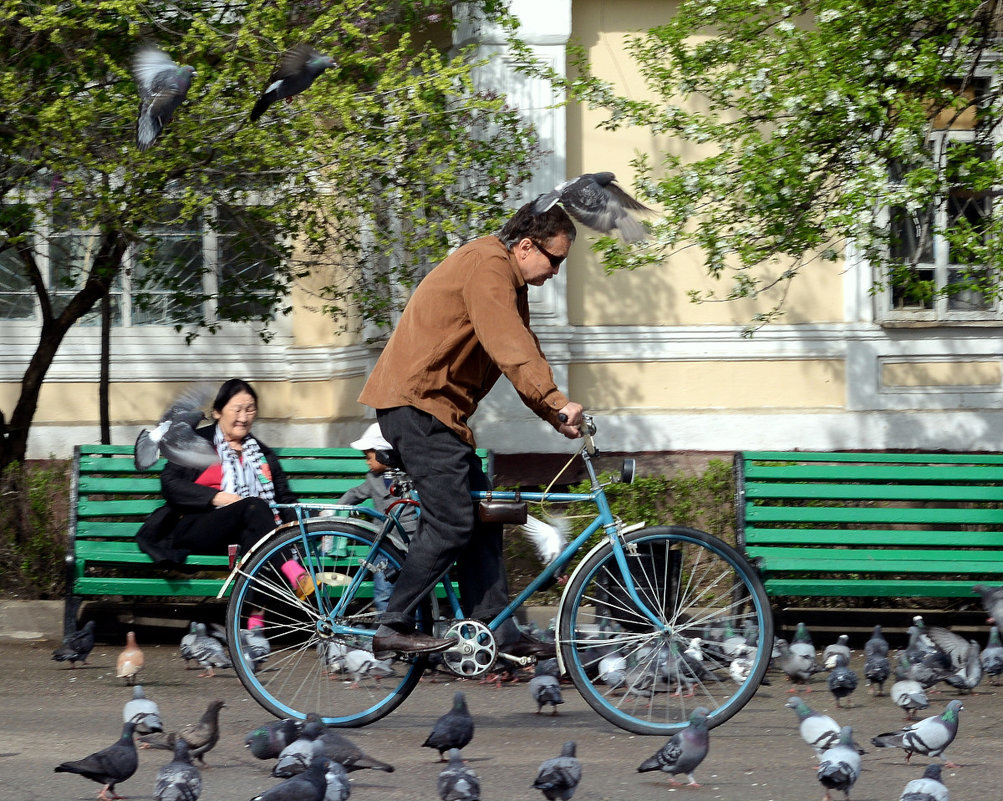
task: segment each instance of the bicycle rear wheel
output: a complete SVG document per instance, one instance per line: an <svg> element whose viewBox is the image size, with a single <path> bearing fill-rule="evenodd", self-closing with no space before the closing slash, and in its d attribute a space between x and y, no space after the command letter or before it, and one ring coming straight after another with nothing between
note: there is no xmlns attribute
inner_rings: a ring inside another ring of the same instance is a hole
<svg viewBox="0 0 1003 801"><path fill-rule="evenodd" d="M574 574L562 598L559 616L559 642L564 666L582 696L600 715L623 729L640 734L667 735L684 727L696 706L710 709L709 726L719 725L739 711L756 692L768 667L773 641L773 624L768 598L753 566L732 547L705 532L673 526L646 528L624 536L625 559L639 597L661 622L656 627L627 594L623 573L608 542L590 553Z"/></svg>
<svg viewBox="0 0 1003 801"><path fill-rule="evenodd" d="M372 570L381 568L390 577L401 568L404 556L387 542L373 551L374 532L349 520L322 518L304 523L305 533L297 526L265 543L238 575L227 609L226 628L235 670L247 690L265 709L279 717L303 718L312 711L320 714L328 726L359 727L378 720L396 708L414 688L427 665L427 658L376 660L371 649L371 635L378 615L372 601ZM285 566L291 558L298 561L317 589L302 597L295 592L289 575L300 571ZM260 613L265 625L249 630L248 623ZM338 626L351 626L356 632L346 632Z"/></svg>

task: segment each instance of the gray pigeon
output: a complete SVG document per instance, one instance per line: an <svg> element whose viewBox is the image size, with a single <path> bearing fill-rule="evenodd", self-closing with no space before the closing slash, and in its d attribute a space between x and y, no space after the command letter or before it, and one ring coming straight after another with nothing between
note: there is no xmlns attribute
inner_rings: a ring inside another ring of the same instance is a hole
<svg viewBox="0 0 1003 801"><path fill-rule="evenodd" d="M894 683L890 691L890 697L894 703L905 710L908 720L915 720L915 711L929 708L929 702L922 684L914 680L904 679Z"/></svg>
<svg viewBox="0 0 1003 801"><path fill-rule="evenodd" d="M624 191L616 182L613 172L585 173L576 178L563 182L552 190L539 196L535 201L531 211L534 215L546 212L559 202L573 218L588 227L606 235L616 230L625 242L636 242L645 239L646 232L643 226L633 217L631 213L647 213L652 211Z"/></svg>
<svg viewBox="0 0 1003 801"><path fill-rule="evenodd" d="M203 677L214 677L216 668L228 668L232 667L228 654L222 642L207 633L206 626L199 622L196 626L196 637L191 649L192 657L205 669L198 676Z"/></svg>
<svg viewBox="0 0 1003 801"><path fill-rule="evenodd" d="M323 746L325 756L341 765L348 772L365 769L371 769L391 773L395 770L393 766L368 755L343 735L335 730L325 726L319 739ZM306 722L319 722L323 725L321 716L316 713L307 713Z"/></svg>
<svg viewBox="0 0 1003 801"><path fill-rule="evenodd" d="M276 721L272 721L250 732L245 738L244 744L256 758L263 760L276 758L287 745L299 737L301 726L300 722L288 718Z"/></svg>
<svg viewBox="0 0 1003 801"><path fill-rule="evenodd" d="M145 151L152 145L166 124L170 122L174 112L184 101L196 73L193 67L187 65L179 66L164 52L153 46L147 46L140 49L134 57L133 72L141 99L137 124L137 144L140 150Z"/></svg>
<svg viewBox="0 0 1003 801"><path fill-rule="evenodd" d="M121 736L115 743L80 760L63 762L54 769L55 772L76 773L103 785L97 797L105 801L118 797L114 791L116 785L127 780L136 772L138 765L138 756L133 737L134 725L130 720L123 724Z"/></svg>
<svg viewBox="0 0 1003 801"><path fill-rule="evenodd" d="M799 732L802 738L815 752L818 757L827 749L838 742L840 731L839 725L832 717L813 711L800 697L794 696L789 699L784 706L794 709L799 719Z"/></svg>
<svg viewBox="0 0 1003 801"><path fill-rule="evenodd" d="M464 693L459 691L454 694L454 700L451 710L439 718L435 723L430 733L422 746L433 748L439 751L440 761L445 761L444 754L452 748L462 749L471 741L474 733L474 723L467 706Z"/></svg>
<svg viewBox="0 0 1003 801"><path fill-rule="evenodd" d="M201 792L201 777L197 768L192 764L188 744L183 740L178 739L175 744L173 761L161 767L157 774L154 792L154 798L158 801L197 801Z"/></svg>
<svg viewBox="0 0 1003 801"><path fill-rule="evenodd" d="M887 681L891 674L891 663L887 656L876 653L866 654L863 672L868 682L872 695L883 695L883 688L885 681Z"/></svg>
<svg viewBox="0 0 1003 801"><path fill-rule="evenodd" d="M312 760L310 764L305 771L286 779L251 799L251 801L324 801L327 791L327 781L326 776L330 761L325 757L320 757Z"/></svg>
<svg viewBox="0 0 1003 801"><path fill-rule="evenodd" d="M982 674L982 665L980 659L981 648L975 640L967 640L948 629L934 626L929 628L928 635L939 650L949 659L950 665L942 680L963 692L969 692L981 682Z"/></svg>
<svg viewBox="0 0 1003 801"><path fill-rule="evenodd" d="M691 786L699 787L693 776L695 770L707 755L709 748L709 739L708 722L709 710L704 707L697 707L693 712L686 727L680 731L676 732L662 748L639 765L637 772L644 772L657 770L670 774L670 783L674 785L680 784L673 777L678 774L686 774Z"/></svg>
<svg viewBox="0 0 1003 801"><path fill-rule="evenodd" d="M981 651L980 661L985 674L990 676L990 684L998 685L998 677L1003 671L1003 644L998 626L991 626L987 646Z"/></svg>
<svg viewBox="0 0 1003 801"><path fill-rule="evenodd" d="M532 787L540 790L548 801L554 801L558 799L565 801L572 798L581 780L582 772L581 765L576 756L576 744L573 740L564 743L560 755L546 760L541 764L536 778Z"/></svg>
<svg viewBox="0 0 1003 801"><path fill-rule="evenodd" d="M844 792L845 798L849 801L849 792L859 775L861 768L861 758L853 744L852 731L850 726L843 726L840 732L839 741L821 755L816 777L825 789L824 801L830 801L832 789Z"/></svg>
<svg viewBox="0 0 1003 801"><path fill-rule="evenodd" d="M561 692L559 680L551 675L537 671L528 683L530 695L537 705L536 714L540 714L544 706L548 704L552 705L552 715L558 714L557 705L564 703Z"/></svg>
<svg viewBox="0 0 1003 801"><path fill-rule="evenodd" d="M307 44L299 43L284 53L270 75L268 84L255 104L250 114L250 120L255 121L262 116L269 106L281 99L287 100L309 88L318 76L335 65L333 58L323 55Z"/></svg>
<svg viewBox="0 0 1003 801"><path fill-rule="evenodd" d="M198 635L196 622L192 621L189 628L189 632L183 636L179 648L179 653L185 662L185 668L188 669L190 662L195 661L194 646Z"/></svg>
<svg viewBox="0 0 1003 801"><path fill-rule="evenodd" d="M838 652L835 656L835 663L831 670L827 679L829 690L833 694L837 708L842 707L844 699L848 699L858 685L858 676L848 665L847 657Z"/></svg>
<svg viewBox="0 0 1003 801"><path fill-rule="evenodd" d="M271 654L271 644L264 631L264 624L245 629L241 629L239 633L244 657L253 672L257 673Z"/></svg>
<svg viewBox="0 0 1003 801"><path fill-rule="evenodd" d="M910 759L913 753L931 757L940 757L956 736L959 722L958 714L963 708L962 702L956 699L949 702L943 714L926 718L894 732L885 733L872 738L872 743L878 747L901 747L906 753L906 762ZM944 766L957 768L956 764L946 761Z"/></svg>
<svg viewBox="0 0 1003 801"><path fill-rule="evenodd" d="M823 666L830 671L836 664L836 659L838 655L842 655L846 658L846 663L849 664L851 656L851 652L848 645L849 639L849 635L843 634L837 638L837 642L829 645L823 650L822 660Z"/></svg>
<svg viewBox="0 0 1003 801"><path fill-rule="evenodd" d="M95 645L95 624L94 620L88 620L81 629L69 633L64 636L61 645L53 651L52 660L60 662L69 661L72 669L78 661L85 665L87 657Z"/></svg>
<svg viewBox="0 0 1003 801"><path fill-rule="evenodd" d="M135 731L139 736L163 731L163 726L159 708L156 702L146 697L142 685L134 685L133 696L123 707L123 722L131 720L135 723Z"/></svg>
<svg viewBox="0 0 1003 801"><path fill-rule="evenodd" d="M180 394L163 413L156 427L142 430L138 436L134 448L134 462L138 470L147 470L162 456L171 462L189 468L204 469L220 461L213 443L195 434L195 428L205 417L203 410L209 399L206 389L197 387Z"/></svg>
<svg viewBox="0 0 1003 801"><path fill-rule="evenodd" d="M438 777L437 786L439 797L444 801L478 801L480 797L480 784L476 773L465 765L459 749L453 747L449 752L448 766L441 771Z"/></svg>
<svg viewBox="0 0 1003 801"><path fill-rule="evenodd" d="M880 656L887 657L890 649L888 641L883 634L881 624L875 624L871 637L865 642L864 649L865 656L875 655Z"/></svg>
<svg viewBox="0 0 1003 801"><path fill-rule="evenodd" d="M899 801L949 801L949 793L942 781L942 766L937 762L927 765L921 778L912 780L906 784Z"/></svg>
<svg viewBox="0 0 1003 801"><path fill-rule="evenodd" d="M279 755L272 771L273 776L279 778L287 778L302 772L310 765L314 757L314 745L324 732L326 727L321 722L314 720L308 720L303 726L298 738L285 747Z"/></svg>
<svg viewBox="0 0 1003 801"><path fill-rule="evenodd" d="M1003 626L1003 586L991 587L981 584L973 586L972 591L980 595L982 604L988 616L988 623Z"/></svg>
<svg viewBox="0 0 1003 801"><path fill-rule="evenodd" d="M790 682L798 684L806 684L812 675L823 670L814 658L804 653L796 653L784 639L778 639L775 646L779 652L779 656L775 661L776 666L780 668Z"/></svg>
<svg viewBox="0 0 1003 801"><path fill-rule="evenodd" d="M191 758L196 758L204 765L204 755L216 745L220 737L219 722L219 712L225 705L222 700L217 699L211 702L197 723L186 725L177 731L168 733L157 733L140 737L140 742L150 747L173 751L177 739L182 739L189 745Z"/></svg>
<svg viewBox="0 0 1003 801"><path fill-rule="evenodd" d="M351 793L351 785L345 768L337 762L326 758L325 780L326 785L324 801L346 801Z"/></svg>

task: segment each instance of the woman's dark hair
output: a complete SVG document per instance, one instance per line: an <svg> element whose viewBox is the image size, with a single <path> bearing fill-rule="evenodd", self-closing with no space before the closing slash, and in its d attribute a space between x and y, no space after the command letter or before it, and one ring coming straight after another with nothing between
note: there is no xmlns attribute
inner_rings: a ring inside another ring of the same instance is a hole
<svg viewBox="0 0 1003 801"><path fill-rule="evenodd" d="M536 214L531 211L535 201L531 201L521 207L511 219L503 227L497 236L509 250L525 237L532 241L544 243L551 238L563 234L573 243L577 232L574 223L562 207L556 204L546 211Z"/></svg>
<svg viewBox="0 0 1003 801"><path fill-rule="evenodd" d="M257 404L258 398L256 392L249 383L241 379L232 378L223 383L219 390L213 403L213 409L220 413L227 404L235 395L243 392L249 394Z"/></svg>

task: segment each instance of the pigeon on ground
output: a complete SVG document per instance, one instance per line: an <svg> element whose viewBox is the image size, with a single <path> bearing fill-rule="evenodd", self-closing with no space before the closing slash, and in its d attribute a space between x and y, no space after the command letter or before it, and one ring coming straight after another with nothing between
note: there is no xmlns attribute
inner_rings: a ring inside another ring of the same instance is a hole
<svg viewBox="0 0 1003 801"><path fill-rule="evenodd" d="M887 681L891 674L891 665L889 657L875 653L865 655L865 662L863 672L866 679L872 695L883 696L883 688L885 681Z"/></svg>
<svg viewBox="0 0 1003 801"><path fill-rule="evenodd" d="M325 756L343 766L347 772L365 769L377 770L391 773L395 771L394 766L368 755L338 731L325 726L319 738L322 744ZM323 723L321 716L316 713L307 713L305 725L311 722Z"/></svg>
<svg viewBox="0 0 1003 801"><path fill-rule="evenodd" d="M836 665L836 659L838 655L843 655L846 659L846 663L849 664L851 656L851 651L848 645L849 639L849 635L843 634L838 637L837 642L829 645L824 649L822 657L822 662L825 669L830 670Z"/></svg>
<svg viewBox="0 0 1003 801"><path fill-rule="evenodd" d="M220 735L219 722L219 712L225 705L222 700L217 699L209 703L207 708L198 722L184 726L176 732L151 734L140 738L140 742L149 747L169 750L173 750L177 739L182 739L189 744L191 757L198 760L205 766L204 755L217 744Z"/></svg>
<svg viewBox="0 0 1003 801"><path fill-rule="evenodd" d="M531 211L534 215L544 213L558 203L578 222L603 234L609 234L616 230L624 241L630 243L644 240L647 234L643 226L633 217L631 213L651 213L650 209L625 192L616 182L613 172L584 173L576 178L563 182L552 190L539 196L535 201Z"/></svg>
<svg viewBox="0 0 1003 801"><path fill-rule="evenodd" d="M693 775L695 770L707 755L709 748L709 734L707 722L709 711L706 707L697 707L693 712L686 727L680 731L676 732L662 748L638 766L637 771L644 772L657 770L670 774L670 783L674 785L680 784L673 777L678 774L686 774L691 786L700 787Z"/></svg>
<svg viewBox="0 0 1003 801"><path fill-rule="evenodd" d="M601 658L598 663L598 679L613 690L624 685L626 681L626 674L628 667L627 660L616 651Z"/></svg>
<svg viewBox="0 0 1003 801"><path fill-rule="evenodd" d="M139 150L144 151L151 147L165 125L170 122L174 112L183 102L190 88L196 70L188 65L177 65L167 54L155 47L147 46L138 51L133 60L133 72L141 98L136 135Z"/></svg>
<svg viewBox="0 0 1003 801"><path fill-rule="evenodd" d="M465 765L460 750L452 747L449 751L449 758L447 767L440 772L437 782L437 788L439 796L443 801L478 801L480 797L480 784L476 773Z"/></svg>
<svg viewBox="0 0 1003 801"><path fill-rule="evenodd" d="M232 667L228 654L222 642L216 638L208 634L205 624L199 623L196 626L196 636L191 648L192 657L205 669L198 677L214 677L216 668L228 668Z"/></svg>
<svg viewBox="0 0 1003 801"><path fill-rule="evenodd" d="M840 731L840 726L833 718L827 715L813 711L800 697L794 696L789 699L784 706L794 709L799 719L799 733L806 743L815 750L816 756L820 757L823 752L838 742Z"/></svg>
<svg viewBox="0 0 1003 801"><path fill-rule="evenodd" d="M265 724L248 733L245 739L244 744L256 758L263 760L276 758L287 745L298 738L301 728L301 722L286 718Z"/></svg>
<svg viewBox="0 0 1003 801"><path fill-rule="evenodd" d="M474 723L467 706L464 693L459 691L454 694L454 700L451 710L439 718L435 723L430 733L422 746L433 748L439 751L440 761L445 761L444 754L452 748L462 749L471 741L474 733Z"/></svg>
<svg viewBox="0 0 1003 801"><path fill-rule="evenodd" d="M134 685L133 696L123 707L123 722L134 721L136 734L143 735L163 731L163 725L159 708L156 702L146 698L142 685Z"/></svg>
<svg viewBox="0 0 1003 801"><path fill-rule="evenodd" d="M138 765L138 756L133 737L134 725L130 720L123 724L121 736L115 743L80 760L63 762L55 768L55 772L67 772L81 775L103 785L97 797L103 801L109 801L114 798L120 798L114 793L116 784L126 781L136 772Z"/></svg>
<svg viewBox="0 0 1003 801"><path fill-rule="evenodd" d="M326 758L325 780L326 785L324 801L347 801L351 793L351 785L345 768L337 762Z"/></svg>
<svg viewBox="0 0 1003 801"><path fill-rule="evenodd" d="M890 696L894 703L905 710L908 720L915 720L915 714L917 710L928 709L929 703L923 685L916 681L905 679L896 682L891 686Z"/></svg>
<svg viewBox="0 0 1003 801"><path fill-rule="evenodd" d="M988 623L1003 626L1003 586L991 587L980 584L973 586L972 591L980 595L982 604L988 616Z"/></svg>
<svg viewBox="0 0 1003 801"><path fill-rule="evenodd" d="M841 728L838 743L822 753L817 771L817 778L825 789L824 801L831 801L831 790L838 790L844 793L845 799L849 801L849 792L859 775L861 768L861 758L853 744L852 729L848 725Z"/></svg>
<svg viewBox="0 0 1003 801"><path fill-rule="evenodd" d="M942 781L942 767L938 762L927 765L921 778L912 780L906 784L899 801L949 801L949 793Z"/></svg>
<svg viewBox="0 0 1003 801"><path fill-rule="evenodd" d="M1003 671L1003 644L998 626L991 626L987 646L981 651L980 660L984 673L990 677L990 683L996 686L999 682L998 678Z"/></svg>
<svg viewBox="0 0 1003 801"><path fill-rule="evenodd" d="M383 678L390 677L395 675L392 658L377 659L372 652L359 649L350 649L344 654L342 667L352 678L351 687L360 688L364 680L371 679L378 682Z"/></svg>
<svg viewBox="0 0 1003 801"><path fill-rule="evenodd" d="M556 657L552 657L538 661L535 667L535 673L538 675L549 675L559 680L561 676L560 666Z"/></svg>
<svg viewBox="0 0 1003 801"><path fill-rule="evenodd" d="M313 759L307 769L303 772L286 779L251 799L251 801L324 801L327 791L327 781L326 777L330 761L325 757L321 756Z"/></svg>
<svg viewBox="0 0 1003 801"><path fill-rule="evenodd" d="M263 623L240 631L242 653L253 673L259 672L271 653L271 644L265 633Z"/></svg>
<svg viewBox="0 0 1003 801"><path fill-rule="evenodd" d="M173 761L161 767L157 774L154 792L154 798L158 801L197 801L201 792L201 777L199 771L192 763L188 745L183 739L175 741Z"/></svg>
<svg viewBox="0 0 1003 801"><path fill-rule="evenodd" d="M929 635L924 621L921 615L915 615L913 619L913 625L907 630L910 636L906 651L912 662L922 661L929 655L939 652Z"/></svg>
<svg viewBox="0 0 1003 801"><path fill-rule="evenodd" d="M183 636L179 648L179 653L185 662L185 668L187 671L190 662L195 661L194 646L198 635L196 622L192 621L190 624L188 633Z"/></svg>
<svg viewBox="0 0 1003 801"><path fill-rule="evenodd" d="M69 661L72 669L78 661L85 665L87 657L95 645L95 624L94 620L88 620L81 629L69 633L64 636L61 645L53 651L52 660L60 662Z"/></svg>
<svg viewBox="0 0 1003 801"><path fill-rule="evenodd" d="M156 427L142 430L138 436L134 448L134 462L138 470L147 470L162 456L171 462L181 466L203 470L220 461L218 454L211 442L195 434L195 428L205 417L203 410L210 400L207 388L195 387L187 390L177 397L163 413Z"/></svg>
<svg viewBox="0 0 1003 801"><path fill-rule="evenodd" d="M137 644L134 632L128 631L126 638L126 646L119 654L116 661L116 677L125 679L127 684L131 685L135 684L136 676L142 669L144 665L144 655L142 650Z"/></svg>
<svg viewBox="0 0 1003 801"><path fill-rule="evenodd" d="M558 715L557 705L564 703L558 679L547 673L543 673L538 669L528 683L530 695L537 705L536 714L540 714L546 703L552 706L552 715Z"/></svg>
<svg viewBox="0 0 1003 801"><path fill-rule="evenodd" d="M871 739L876 747L901 747L906 753L906 762L910 759L913 753L931 757L940 757L956 736L959 722L958 714L963 708L962 702L956 699L949 702L943 714L925 718L897 731L881 734ZM944 766L955 768L959 766L945 760Z"/></svg>
<svg viewBox="0 0 1003 801"><path fill-rule="evenodd" d="M790 682L797 684L807 684L813 674L824 670L812 657L804 653L795 653L785 640L779 638L775 643L780 655L775 661L776 666L780 668ZM788 692L796 692L793 687Z"/></svg>
<svg viewBox="0 0 1003 801"><path fill-rule="evenodd" d="M250 112L250 120L255 121L262 116L269 106L281 99L291 102L292 97L308 89L319 75L336 64L333 58L323 55L307 44L301 43L284 52L270 75L268 84Z"/></svg>
<svg viewBox="0 0 1003 801"><path fill-rule="evenodd" d="M835 657L835 663L831 670L827 679L827 683L830 691L834 696L837 708L843 706L844 699L848 699L858 685L858 676L848 665L848 659L841 653L837 653ZM848 702L844 705L849 706Z"/></svg>
<svg viewBox="0 0 1003 801"><path fill-rule="evenodd" d="M949 629L934 626L929 628L928 634L935 645L950 661L950 667L942 680L963 692L969 692L981 682L983 670L980 659L981 649L976 640L967 640Z"/></svg>
<svg viewBox="0 0 1003 801"><path fill-rule="evenodd" d="M887 657L890 649L889 643L883 634L881 625L876 623L871 636L865 644L864 649L865 656L875 655Z"/></svg>
<svg viewBox="0 0 1003 801"><path fill-rule="evenodd" d="M279 778L288 778L304 771L314 759L314 745L324 732L326 728L323 723L316 720L308 720L303 726L298 738L285 747L279 755L272 771L272 776Z"/></svg>
<svg viewBox="0 0 1003 801"><path fill-rule="evenodd" d="M541 764L532 788L541 790L547 801L554 801L558 799L565 801L572 798L581 780L582 772L581 764L576 757L576 744L573 740L564 743L560 755L546 760Z"/></svg>

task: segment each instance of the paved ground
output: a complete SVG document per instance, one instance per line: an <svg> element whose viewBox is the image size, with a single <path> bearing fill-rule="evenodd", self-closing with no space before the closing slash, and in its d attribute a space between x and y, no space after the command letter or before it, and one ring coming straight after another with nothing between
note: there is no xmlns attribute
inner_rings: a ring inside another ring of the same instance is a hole
<svg viewBox="0 0 1003 801"><path fill-rule="evenodd" d="M797 734L793 712L783 707L789 695L782 678L775 675L738 717L711 732L710 756L696 773L703 788L672 788L660 773L636 774L636 766L660 747L663 739L635 736L615 728L596 715L569 685L558 717L536 716L525 683L497 689L470 681L422 684L400 709L370 727L344 732L368 753L397 765L396 773L353 772L353 801L410 801L436 798L436 752L419 747L435 719L448 708L454 690L465 690L477 730L464 754L482 779L482 798L514 801L543 798L530 786L541 760L557 754L563 741L575 739L585 775L575 799L664 799L672 792L676 797L754 801L801 801L823 797L815 777L813 755ZM49 639L0 639L0 799L7 801L74 801L94 798L99 786L78 776L52 772L59 761L80 758L116 740L121 727L121 709L132 691L113 675L119 645L98 644L88 666L74 670L49 659L56 642ZM210 767L204 771L202 801L246 801L277 782L269 776L270 764L255 760L243 747L244 734L270 719L250 698L230 670L212 679L199 678L196 670L184 671L175 642L144 644L147 660L141 683L160 706L168 727L196 720L212 697L223 698L222 741L207 757ZM974 696L965 698L959 735L947 755L963 767L944 771L952 799L998 798L1003 692L984 684ZM811 706L853 726L859 742L902 725L903 717L887 697L871 698L863 688L853 695L854 708L837 711L820 675L805 696ZM929 760L916 758L909 766L900 751L868 748L861 777L851 795L854 801L895 801L908 780L918 777ZM139 771L118 790L131 799L152 799L155 773L170 758L167 751L141 751ZM949 690L931 697L931 712L939 712L955 693ZM859 655L852 666L860 670Z"/></svg>

